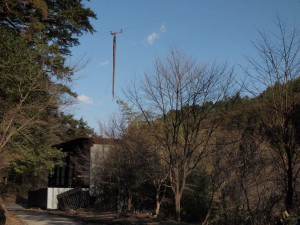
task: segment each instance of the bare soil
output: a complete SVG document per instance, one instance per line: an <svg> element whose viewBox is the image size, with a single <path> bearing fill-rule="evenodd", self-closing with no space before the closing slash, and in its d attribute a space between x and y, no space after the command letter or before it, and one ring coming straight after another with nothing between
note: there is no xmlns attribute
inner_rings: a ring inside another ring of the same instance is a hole
<svg viewBox="0 0 300 225"><path fill-rule="evenodd" d="M6 199L5 197L7 196L0 196L0 205L4 208L5 212L6 221L5 225L24 225L24 224L20 218L19 218L11 212L8 212L5 207L6 206L1 204L4 202L10 202L16 201L16 197L13 195L9 195L8 197L8 194ZM4 197L3 199L1 198ZM3 200L4 198L4 201Z"/></svg>
<svg viewBox="0 0 300 225"><path fill-rule="evenodd" d="M132 214L127 217L120 217L118 213L110 212L94 212L83 210L76 210L78 211L71 210L67 212L55 210L45 210L50 214L60 215L60 216L73 218L77 220L80 220L83 224L88 225L187 225L187 223L173 221L171 220L165 220L154 218L149 218L148 213L140 213ZM11 212L6 212L7 220L6 225L25 225L20 218L19 218ZM41 211L40 209L36 209L37 211Z"/></svg>
<svg viewBox="0 0 300 225"><path fill-rule="evenodd" d="M120 217L119 213L113 212L96 212L84 210L71 210L66 212L60 211L47 211L51 214L56 214L69 217L75 218L82 221L86 225L117 225L187 225L187 223L173 221L171 220L165 220L157 218L151 218L150 213L138 213L130 214L125 217Z"/></svg>
<svg viewBox="0 0 300 225"><path fill-rule="evenodd" d="M24 224L21 219L13 214L14 213L8 212L10 213L6 213L6 224L4 225L24 225Z"/></svg>

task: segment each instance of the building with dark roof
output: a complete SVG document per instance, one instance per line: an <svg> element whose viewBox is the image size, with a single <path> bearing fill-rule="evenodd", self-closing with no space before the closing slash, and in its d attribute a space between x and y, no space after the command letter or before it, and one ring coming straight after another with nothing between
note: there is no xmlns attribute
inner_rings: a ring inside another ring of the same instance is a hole
<svg viewBox="0 0 300 225"><path fill-rule="evenodd" d="M110 148L116 143L116 140L98 137L80 137L60 143L53 146L65 153L64 161L62 166L57 166L54 171L54 173L49 176L48 183L48 188L29 192L28 202L30 206L51 209L57 209L58 202L56 197L67 191L69 191L75 188L80 188L85 190L89 190L89 195L94 195L96 188L96 179L98 179L95 171L97 165L101 164Z"/></svg>

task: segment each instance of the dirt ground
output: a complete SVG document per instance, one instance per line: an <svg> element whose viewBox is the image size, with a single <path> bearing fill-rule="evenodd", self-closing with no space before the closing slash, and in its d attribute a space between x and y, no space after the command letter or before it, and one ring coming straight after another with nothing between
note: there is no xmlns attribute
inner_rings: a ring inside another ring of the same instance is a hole
<svg viewBox="0 0 300 225"><path fill-rule="evenodd" d="M47 213L52 214L60 215L66 217L70 217L80 221L86 225L188 225L185 223L180 223L175 221L169 220L164 220L150 217L150 213L147 212L131 214L125 217L120 217L120 214L115 212L97 212L81 209L77 210L64 211L54 210L45 210ZM24 225L23 221L11 212L6 212L7 221L5 225ZM15 198L10 196L5 196L5 202L17 202ZM41 209L34 209L38 211L41 211ZM191 225L193 224L188 224Z"/></svg>
<svg viewBox="0 0 300 225"><path fill-rule="evenodd" d="M5 209L5 213L6 221L5 225L24 225L21 219L17 217L17 216L10 212L9 212ZM15 196L12 200L8 198L9 199L4 198L2 199L3 196L0 196L0 205L5 206L5 204L3 205L1 204L6 203L6 200L13 201L15 201ZM2 207L4 208L6 207Z"/></svg>
<svg viewBox="0 0 300 225"><path fill-rule="evenodd" d="M7 219L6 217L7 220L5 225L24 225L24 224L21 219L16 216L15 215L11 213L7 213L6 215Z"/></svg>
<svg viewBox="0 0 300 225"><path fill-rule="evenodd" d="M185 223L181 223L169 220L167 221L153 218L149 218L148 213L142 213L132 214L127 217L120 217L119 214L112 212L92 212L84 210L71 210L67 212L55 210L45 211L50 214L62 215L60 216L75 218L76 220L80 220L83 224L88 225L188 225ZM4 225L24 225L21 219L16 216L10 212L6 212L7 219L7 223ZM36 211L41 211L40 209L36 209Z"/></svg>
<svg viewBox="0 0 300 225"><path fill-rule="evenodd" d="M59 214L64 216L71 217L78 219L79 219L85 223L83 224L90 225L97 225L95 224L104 225L188 225L185 223L180 223L175 221L167 220L163 220L155 218L151 218L149 214L150 213L143 212L145 213L139 213L131 214L125 217L120 217L119 213L111 212L95 212L79 209L81 210L71 210L67 212L57 211L47 211L50 213L55 214Z"/></svg>

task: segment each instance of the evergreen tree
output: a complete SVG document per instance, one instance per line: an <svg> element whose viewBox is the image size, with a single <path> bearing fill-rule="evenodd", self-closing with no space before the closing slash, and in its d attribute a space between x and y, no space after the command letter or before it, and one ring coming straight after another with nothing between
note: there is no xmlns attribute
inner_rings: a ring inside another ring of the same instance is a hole
<svg viewBox="0 0 300 225"><path fill-rule="evenodd" d="M74 68L66 65L66 57L70 55L70 48L79 44L78 37L87 32L95 32L89 20L97 17L91 10L83 5L81 0L46 1L42 0L27 0L23 1L7 0L0 0L0 32L2 40L0 44L0 161L0 173L12 163L15 173L36 174L40 167L50 171L62 156L57 150L52 149L52 145L62 140L63 134L58 135L57 129L62 128L59 107L71 101L76 95L69 86L72 81L73 72ZM77 135L92 134L91 128L81 119L72 121L76 124L73 137Z"/></svg>

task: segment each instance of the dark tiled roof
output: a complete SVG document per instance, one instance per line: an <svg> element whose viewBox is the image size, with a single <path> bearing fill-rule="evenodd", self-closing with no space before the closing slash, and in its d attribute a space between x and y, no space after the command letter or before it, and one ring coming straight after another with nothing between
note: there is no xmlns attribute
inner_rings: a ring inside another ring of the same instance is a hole
<svg viewBox="0 0 300 225"><path fill-rule="evenodd" d="M118 140L116 139L107 138L99 137L80 137L76 138L63 142L53 145L53 147L58 148L62 148L66 146L82 143L97 144L112 144L118 142Z"/></svg>

